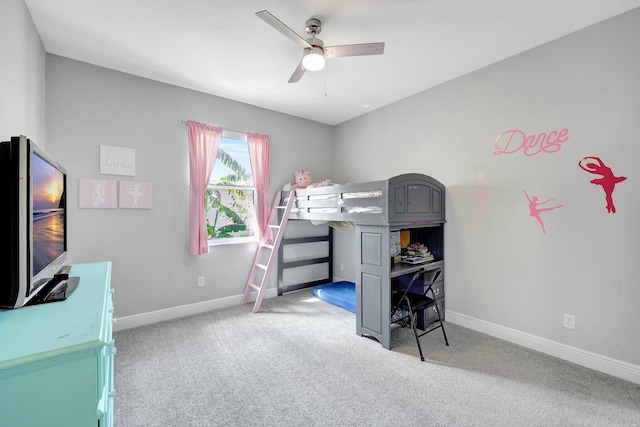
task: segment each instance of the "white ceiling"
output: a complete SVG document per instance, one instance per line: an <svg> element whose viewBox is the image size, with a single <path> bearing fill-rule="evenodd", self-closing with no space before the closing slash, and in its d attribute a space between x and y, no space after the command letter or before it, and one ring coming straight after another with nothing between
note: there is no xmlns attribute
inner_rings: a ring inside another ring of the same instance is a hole
<svg viewBox="0 0 640 427"><path fill-rule="evenodd" d="M639 0L284 0L25 0L47 52L128 73L332 125L337 124L619 14L640 6ZM298 83L287 83L301 56L301 49L254 14L266 9L306 39L305 21L312 16L323 22L320 37L326 45L385 42L385 54L379 55L328 59L325 70L306 73Z"/></svg>

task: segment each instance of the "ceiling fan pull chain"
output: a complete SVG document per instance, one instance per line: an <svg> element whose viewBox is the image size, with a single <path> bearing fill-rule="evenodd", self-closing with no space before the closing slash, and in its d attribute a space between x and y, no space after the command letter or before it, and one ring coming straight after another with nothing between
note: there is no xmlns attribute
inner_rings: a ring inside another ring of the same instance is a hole
<svg viewBox="0 0 640 427"><path fill-rule="evenodd" d="M326 98L327 94L327 70L325 67L324 78L324 95Z"/></svg>

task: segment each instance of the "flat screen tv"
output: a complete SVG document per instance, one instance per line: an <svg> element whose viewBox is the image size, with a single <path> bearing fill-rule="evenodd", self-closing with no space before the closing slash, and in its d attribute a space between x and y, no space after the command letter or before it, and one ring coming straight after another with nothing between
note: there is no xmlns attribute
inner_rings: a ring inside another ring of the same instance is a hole
<svg viewBox="0 0 640 427"><path fill-rule="evenodd" d="M51 293L61 296L59 285L68 277L68 267L62 268L67 258L67 234L66 171L49 157L34 143L22 135L0 143L0 198L2 205L0 216L0 243L2 250L0 257L0 308L15 308L52 300ZM62 289L62 296L66 297L73 289Z"/></svg>

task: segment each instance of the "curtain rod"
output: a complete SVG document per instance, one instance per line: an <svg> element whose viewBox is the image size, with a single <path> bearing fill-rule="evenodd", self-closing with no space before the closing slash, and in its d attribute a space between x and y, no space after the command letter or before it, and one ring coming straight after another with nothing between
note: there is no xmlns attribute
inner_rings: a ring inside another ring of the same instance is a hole
<svg viewBox="0 0 640 427"><path fill-rule="evenodd" d="M229 137L233 139L245 140L246 142L247 137L247 133L245 132L230 131L226 130L223 129L223 136ZM184 120L181 120L181 124L188 125L188 121Z"/></svg>

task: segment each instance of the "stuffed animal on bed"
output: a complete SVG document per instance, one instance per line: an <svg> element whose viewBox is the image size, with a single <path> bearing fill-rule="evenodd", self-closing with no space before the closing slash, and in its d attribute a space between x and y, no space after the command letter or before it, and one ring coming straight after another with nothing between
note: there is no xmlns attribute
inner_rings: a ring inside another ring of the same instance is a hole
<svg viewBox="0 0 640 427"><path fill-rule="evenodd" d="M304 169L300 170L302 171L295 171L295 183L292 187L292 189L305 188L311 184L311 175L309 171L304 171Z"/></svg>
<svg viewBox="0 0 640 427"><path fill-rule="evenodd" d="M322 181L314 183L311 182L311 175L309 171L302 170L300 171L295 171L295 184L290 188L294 190L297 189L301 189L309 187L319 187L331 185L331 179L326 179Z"/></svg>

